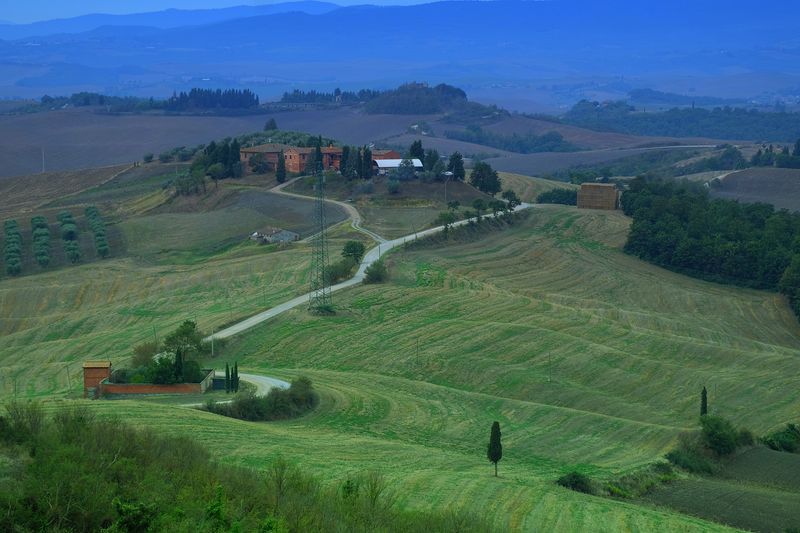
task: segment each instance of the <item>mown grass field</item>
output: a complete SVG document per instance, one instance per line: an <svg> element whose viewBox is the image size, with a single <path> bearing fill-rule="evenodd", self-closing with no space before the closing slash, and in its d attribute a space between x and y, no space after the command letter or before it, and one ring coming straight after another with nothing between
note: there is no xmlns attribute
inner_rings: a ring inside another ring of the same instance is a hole
<svg viewBox="0 0 800 533"><path fill-rule="evenodd" d="M401 505L416 507L464 507L488 517L500 530L715 530L723 527L670 511L582 495L556 486L553 480L573 468L603 480L661 457L675 442L679 433L696 425L699 389L709 386L711 411L762 433L796 417L798 405L793 378L798 373L797 322L779 295L705 283L659 269L621 253L629 221L621 215L550 206L535 208L523 223L472 242L440 247L422 245L397 252L388 257L391 279L387 284L362 286L335 294L336 316L319 318L297 308L233 340L223 356L247 370L285 378L308 374L322 393L321 407L311 415L288 422L261 424L226 419L187 408L132 401L92 403L93 409L172 433L191 434L224 461L260 468L280 454L332 482L363 469L378 468L388 477ZM103 357L118 361L130 354L130 345L151 337L153 325L162 335L182 319L196 317L205 330L305 291L308 250L302 245L279 251L241 245L195 265L137 266L123 260L81 267L75 280L47 274L1 282L3 395L13 395L12 378L25 385L21 395L55 397L68 391L64 368L71 364L73 393L81 360ZM505 452L497 480L484 456L491 421L501 422ZM339 225L338 242L351 236Z"/></svg>
<svg viewBox="0 0 800 533"><path fill-rule="evenodd" d="M517 194L523 202L534 203L539 194L555 189L579 189L579 186L569 183L539 178L504 172L499 173L503 189L510 189L517 193Z"/></svg>

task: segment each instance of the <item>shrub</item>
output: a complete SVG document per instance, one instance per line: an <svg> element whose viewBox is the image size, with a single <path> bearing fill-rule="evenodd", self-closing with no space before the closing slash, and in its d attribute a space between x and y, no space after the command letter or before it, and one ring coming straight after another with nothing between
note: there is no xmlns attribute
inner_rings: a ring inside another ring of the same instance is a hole
<svg viewBox="0 0 800 533"><path fill-rule="evenodd" d="M344 257L343 259L335 263L331 264L326 272L327 281L332 284L350 277L352 275L354 267L358 264L352 257Z"/></svg>
<svg viewBox="0 0 800 533"><path fill-rule="evenodd" d="M762 438L761 441L770 448L777 451L783 451L792 453L796 453L800 452L800 427L790 423L785 427Z"/></svg>
<svg viewBox="0 0 800 533"><path fill-rule="evenodd" d="M387 186L387 190L389 194L398 194L400 191L400 183L398 180L392 179L388 181Z"/></svg>
<svg viewBox="0 0 800 533"><path fill-rule="evenodd" d="M154 154L150 153L148 153L144 155L143 158L144 163L148 163L152 162L154 158Z"/></svg>
<svg viewBox="0 0 800 533"><path fill-rule="evenodd" d="M206 403L206 409L213 413L249 421L260 421L283 420L297 417L314 408L318 402L318 396L309 379L304 377L299 377L293 381L289 389L272 388L266 396L258 396L246 393L238 395L233 401L225 404L218 404L212 401Z"/></svg>
<svg viewBox="0 0 800 533"><path fill-rule="evenodd" d="M712 474L714 470L713 464L706 458L693 450L678 448L670 452L665 456L668 461L676 466L693 473L702 474Z"/></svg>
<svg viewBox="0 0 800 533"><path fill-rule="evenodd" d="M388 276L388 269L381 258L370 265L365 271L365 283L379 283L385 281Z"/></svg>
<svg viewBox="0 0 800 533"><path fill-rule="evenodd" d="M732 424L727 420L721 417L708 415L701 417L702 435L704 443L707 447L718 455L722 456L731 454L736 450L738 443L738 433Z"/></svg>
<svg viewBox="0 0 800 533"><path fill-rule="evenodd" d="M557 481L557 483L562 486L570 489L576 491L588 494L595 494L596 490L592 481L589 477L581 473L573 471L561 477Z"/></svg>
<svg viewBox="0 0 800 533"><path fill-rule="evenodd" d="M70 262L74 264L81 260L81 253L77 241L72 240L64 241L64 247L65 253Z"/></svg>
<svg viewBox="0 0 800 533"><path fill-rule="evenodd" d="M161 163L167 163L172 161L173 159L173 155L169 152L161 152L163 153L159 154L158 158Z"/></svg>
<svg viewBox="0 0 800 533"><path fill-rule="evenodd" d="M577 205L577 190L572 189L556 188L542 193L537 196L536 201L538 203L560 204L567 205Z"/></svg>

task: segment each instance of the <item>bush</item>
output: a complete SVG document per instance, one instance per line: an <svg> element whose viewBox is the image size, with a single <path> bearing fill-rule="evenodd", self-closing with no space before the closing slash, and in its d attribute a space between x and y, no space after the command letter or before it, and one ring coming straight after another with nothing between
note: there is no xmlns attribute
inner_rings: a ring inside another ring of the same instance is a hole
<svg viewBox="0 0 800 533"><path fill-rule="evenodd" d="M148 153L144 155L143 158L144 163L150 163L152 162L154 158L154 154L150 153Z"/></svg>
<svg viewBox="0 0 800 533"><path fill-rule="evenodd" d="M774 450L795 453L800 452L800 427L790 423L785 427L762 438L761 440L765 445Z"/></svg>
<svg viewBox="0 0 800 533"><path fill-rule="evenodd" d="M314 408L318 402L318 396L309 379L304 377L299 377L293 381L289 389L272 388L266 396L243 393L239 395L231 402L224 404L218 404L212 401L206 404L206 409L213 413L234 418L251 421L262 421L283 420L298 417Z"/></svg>
<svg viewBox="0 0 800 533"><path fill-rule="evenodd" d="M167 152L161 152L163 153L159 154L158 158L161 163L167 163L172 161L173 160L173 156L171 153Z"/></svg>
<svg viewBox="0 0 800 533"><path fill-rule="evenodd" d="M561 477L557 481L557 483L562 486L570 489L576 491L588 494L595 494L596 492L593 481L589 477L581 473L573 471Z"/></svg>
<svg viewBox="0 0 800 533"><path fill-rule="evenodd" d="M393 179L388 181L387 186L387 191L391 194L398 194L400 191L400 182L397 180Z"/></svg>
<svg viewBox="0 0 800 533"><path fill-rule="evenodd" d="M381 258L370 265L365 271L365 283L379 283L385 281L388 277L388 269Z"/></svg>
<svg viewBox="0 0 800 533"><path fill-rule="evenodd" d="M351 257L346 257L341 260L330 265L326 273L327 282L332 284L350 277L358 263Z"/></svg>
<svg viewBox="0 0 800 533"><path fill-rule="evenodd" d="M693 473L702 474L712 474L714 471L714 466L709 460L695 451L686 449L679 448L670 452L665 456L668 461L676 466Z"/></svg>
<svg viewBox="0 0 800 533"><path fill-rule="evenodd" d="M701 416L702 436L705 445L719 456L729 455L735 451L738 445L738 439L739 435L733 425L727 420L721 417L707 415L702 417Z"/></svg>
<svg viewBox="0 0 800 533"><path fill-rule="evenodd" d="M567 205L577 205L577 190L572 189L556 188L542 193L537 196L536 201L538 203L560 204Z"/></svg>

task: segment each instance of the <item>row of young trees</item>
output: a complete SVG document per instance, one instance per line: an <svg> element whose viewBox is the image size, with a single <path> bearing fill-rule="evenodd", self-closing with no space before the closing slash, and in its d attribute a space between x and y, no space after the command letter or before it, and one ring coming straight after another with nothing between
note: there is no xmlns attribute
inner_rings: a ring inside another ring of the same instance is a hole
<svg viewBox="0 0 800 533"><path fill-rule="evenodd" d="M109 256L110 250L106 234L106 226L105 222L96 206L90 206L85 209L85 213L88 224L94 235L95 248L98 255L103 258Z"/></svg>
<svg viewBox="0 0 800 533"><path fill-rule="evenodd" d="M800 313L800 215L783 210L777 211L769 204L741 204L735 201L710 199L706 190L698 184L636 178L622 197L622 209L633 221L625 247L627 252L657 264L693 275L722 282L780 291L788 296L796 312Z"/></svg>
<svg viewBox="0 0 800 533"><path fill-rule="evenodd" d="M4 221L4 259L6 271L10 275L17 275L21 273L22 269L22 236L17 221L12 219Z"/></svg>
<svg viewBox="0 0 800 533"><path fill-rule="evenodd" d="M79 232L78 227L72 214L68 211L62 211L56 216L60 224L60 231L65 254L68 260L74 264L80 261L82 256L78 240Z"/></svg>

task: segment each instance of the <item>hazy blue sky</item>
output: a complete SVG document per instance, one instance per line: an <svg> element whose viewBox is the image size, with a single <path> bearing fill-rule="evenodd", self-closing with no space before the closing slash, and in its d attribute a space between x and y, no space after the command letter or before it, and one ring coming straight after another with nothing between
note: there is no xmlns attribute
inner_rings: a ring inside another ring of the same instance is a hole
<svg viewBox="0 0 800 533"><path fill-rule="evenodd" d="M0 0L0 20L21 23L58 18L72 17L92 13L104 13L119 14L162 10L168 8L197 9L243 5L260 5L278 3L280 1L256 0L77 0L26 0L22 1ZM372 4L407 4L424 3L424 0L332 0L332 2L341 5Z"/></svg>

